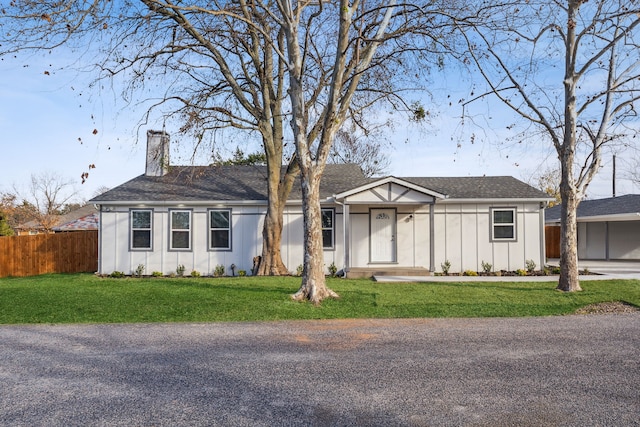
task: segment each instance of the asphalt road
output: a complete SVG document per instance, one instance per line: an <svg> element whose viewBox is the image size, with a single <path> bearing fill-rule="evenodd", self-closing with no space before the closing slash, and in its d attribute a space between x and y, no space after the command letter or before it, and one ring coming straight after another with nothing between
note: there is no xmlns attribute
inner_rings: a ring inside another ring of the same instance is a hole
<svg viewBox="0 0 640 427"><path fill-rule="evenodd" d="M41 326L0 326L0 426L429 426L640 426L640 313L627 314L508 319L369 320L244 323Z"/></svg>

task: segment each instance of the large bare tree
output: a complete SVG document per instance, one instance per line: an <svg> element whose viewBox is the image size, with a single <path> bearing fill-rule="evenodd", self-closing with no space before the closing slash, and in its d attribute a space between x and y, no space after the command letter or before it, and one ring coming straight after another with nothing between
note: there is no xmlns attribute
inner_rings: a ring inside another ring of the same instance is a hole
<svg viewBox="0 0 640 427"><path fill-rule="evenodd" d="M638 118L634 105L640 98L640 5L637 1L609 0L527 0L511 2L471 1L467 14L452 16L465 42L464 61L479 70L487 89L470 97L476 99L490 95L496 97L529 125L529 136L554 147L560 166L561 226L561 271L558 289L564 291L580 291L578 273L576 209L600 166L603 146L629 140L639 133Z"/></svg>
<svg viewBox="0 0 640 427"><path fill-rule="evenodd" d="M439 11L434 2L399 3L395 0L340 0L329 2L295 2L284 0L276 0L280 14L277 19L284 30L287 49L289 89L292 112L292 129L301 176L304 226L304 267L301 287L292 298L296 300L309 300L315 303L337 296L325 283L321 230L320 185L322 176L336 136L347 120L359 121L350 114L354 111L362 113L366 106L384 102L398 103L418 116L422 110L413 108L407 101L393 91L394 84L405 69L404 61L412 63L412 53L427 55L439 42L439 37L433 37L439 22Z"/></svg>

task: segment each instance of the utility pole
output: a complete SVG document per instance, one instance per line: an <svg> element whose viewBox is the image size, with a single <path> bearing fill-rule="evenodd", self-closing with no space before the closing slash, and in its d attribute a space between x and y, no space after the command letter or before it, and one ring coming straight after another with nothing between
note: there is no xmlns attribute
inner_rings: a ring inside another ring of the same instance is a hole
<svg viewBox="0 0 640 427"><path fill-rule="evenodd" d="M616 156L614 153L613 158L613 167L612 186L612 190L613 196L615 199L616 195Z"/></svg>

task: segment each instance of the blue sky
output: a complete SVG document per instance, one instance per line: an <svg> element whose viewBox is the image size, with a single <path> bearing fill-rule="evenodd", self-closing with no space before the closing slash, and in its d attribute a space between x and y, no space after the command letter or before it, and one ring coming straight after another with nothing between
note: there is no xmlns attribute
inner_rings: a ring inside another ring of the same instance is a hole
<svg viewBox="0 0 640 427"><path fill-rule="evenodd" d="M0 174L0 191L12 191L12 186L25 189L32 174L44 171L54 172L74 182L80 198L89 200L100 187L113 187L143 173L145 164L144 151L146 129L162 129L162 123L152 123L138 130L137 124L143 112L121 104L115 90L87 90L89 76L70 70L64 71L48 64L50 58L4 58L0 63L0 71L3 77L0 81L0 130L3 161ZM428 125L421 129L406 123L399 123L387 135L394 148L390 154L391 162L390 174L397 176L449 176L510 175L525 181L554 159L554 153L544 144L524 144L511 149L497 147L507 136L506 127L510 114L498 103L478 104L477 113L491 111L492 121L480 116L476 126L460 126L460 106L445 104L441 107L429 108L437 113ZM588 190L589 198L611 197L611 155L606 151L604 166ZM189 164L189 150L173 139L172 164ZM617 194L640 192L640 188L618 175ZM88 181L82 185L80 175L89 171ZM474 144L470 143L472 134L476 135ZM88 170L90 164L96 165L95 169Z"/></svg>

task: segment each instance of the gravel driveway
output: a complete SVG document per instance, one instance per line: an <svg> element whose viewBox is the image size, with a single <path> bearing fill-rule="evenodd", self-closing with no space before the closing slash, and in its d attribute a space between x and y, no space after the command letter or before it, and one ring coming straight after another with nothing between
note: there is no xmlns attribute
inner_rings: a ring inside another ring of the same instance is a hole
<svg viewBox="0 0 640 427"><path fill-rule="evenodd" d="M0 326L0 426L10 426L438 426L640 426L640 313L625 314L509 319L356 320L243 323L32 326Z"/></svg>

